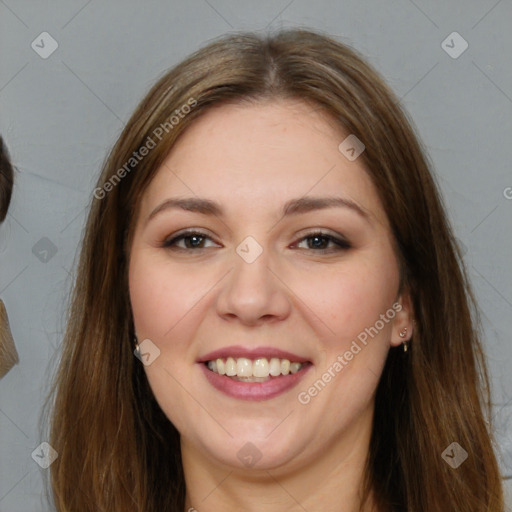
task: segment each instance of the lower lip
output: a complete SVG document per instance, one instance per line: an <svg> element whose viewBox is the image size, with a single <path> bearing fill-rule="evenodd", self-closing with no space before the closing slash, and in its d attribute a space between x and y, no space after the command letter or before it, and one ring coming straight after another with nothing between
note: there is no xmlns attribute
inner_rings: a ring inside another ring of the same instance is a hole
<svg viewBox="0 0 512 512"><path fill-rule="evenodd" d="M218 390L231 397L244 400L261 401L270 399L278 396L295 387L313 365L308 364L295 374L282 375L278 377L273 377L264 382L249 382L237 381L209 370L204 363L199 363L209 383Z"/></svg>

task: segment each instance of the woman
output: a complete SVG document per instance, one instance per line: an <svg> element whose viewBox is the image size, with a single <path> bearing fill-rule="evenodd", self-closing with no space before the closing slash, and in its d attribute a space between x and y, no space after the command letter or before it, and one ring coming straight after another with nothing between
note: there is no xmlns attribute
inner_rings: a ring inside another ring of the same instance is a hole
<svg viewBox="0 0 512 512"><path fill-rule="evenodd" d="M321 34L295 29L265 38L250 34L229 35L205 47L164 75L139 105L110 154L96 189L85 235L59 372L56 380L50 442L59 455L51 468L52 489L58 511L266 510L425 511L503 511L500 477L487 424L489 401L487 373L473 318L473 300L462 262L423 152L396 98L379 77L353 50Z"/></svg>

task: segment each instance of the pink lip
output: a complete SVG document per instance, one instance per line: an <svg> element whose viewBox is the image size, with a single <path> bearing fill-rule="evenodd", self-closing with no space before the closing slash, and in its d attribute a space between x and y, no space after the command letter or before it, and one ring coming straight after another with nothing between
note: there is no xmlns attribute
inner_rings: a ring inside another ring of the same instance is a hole
<svg viewBox="0 0 512 512"><path fill-rule="evenodd" d="M236 358L243 357L250 359L263 358L272 358L287 359L293 362L305 363L309 361L307 358L285 351L272 347L258 347L251 349L241 346L229 346L213 351L199 358L197 362L202 363L220 358L223 359L230 357Z"/></svg>
<svg viewBox="0 0 512 512"><path fill-rule="evenodd" d="M306 364L301 370L294 374L282 375L278 377L273 377L265 382L249 382L237 381L223 375L218 374L208 369L206 364L200 363L199 365L204 373L206 378L213 387L225 394L231 397L244 400L261 401L273 398L291 389L302 379L312 366L312 364ZM208 358L218 358L215 352L212 351L213 357L209 353Z"/></svg>

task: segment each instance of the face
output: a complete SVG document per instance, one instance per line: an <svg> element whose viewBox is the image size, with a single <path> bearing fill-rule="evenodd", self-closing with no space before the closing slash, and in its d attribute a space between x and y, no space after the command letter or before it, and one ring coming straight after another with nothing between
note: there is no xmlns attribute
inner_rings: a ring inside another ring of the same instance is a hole
<svg viewBox="0 0 512 512"><path fill-rule="evenodd" d="M181 433L182 448L211 462L242 469L256 459L260 468L300 467L327 453L346 451L363 432L369 433L375 391L389 348L404 341L398 335L406 326L411 334L407 297L398 295L399 271L387 218L360 157L351 162L337 147L348 136L318 110L301 101L285 100L247 105L223 105L207 112L183 134L145 192L136 222L130 256L129 286L136 333L146 359L145 370L150 386L163 411Z"/></svg>

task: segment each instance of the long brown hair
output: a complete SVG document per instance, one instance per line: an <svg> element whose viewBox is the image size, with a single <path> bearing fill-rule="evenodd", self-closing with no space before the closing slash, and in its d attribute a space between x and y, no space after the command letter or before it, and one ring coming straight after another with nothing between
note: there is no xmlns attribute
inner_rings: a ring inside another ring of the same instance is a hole
<svg viewBox="0 0 512 512"><path fill-rule="evenodd" d="M245 33L225 36L201 49L162 77L138 106L107 159L96 189L87 223L60 364L53 391L50 443L59 455L51 467L51 485L57 510L62 512L105 511L183 511L185 491L178 432L158 407L141 365L133 354L133 328L127 280L131 234L142 193L182 132L208 108L228 102L257 101L261 99L299 98L318 106L339 123L346 133L354 134L367 146L362 157L389 219L402 272L402 283L411 293L415 317L415 329L408 353L391 348L377 391L373 430L362 497L367 497L371 490L381 510L488 512L504 511L501 482L488 423L490 403L488 377L479 336L477 311L464 266L424 152L398 100L375 71L355 51L327 36L306 30L287 30L267 37ZM443 451L455 441L468 453L468 459L455 470L442 457ZM161 136L152 150L140 161L127 163L158 132ZM170 117L187 111L175 123Z"/></svg>

